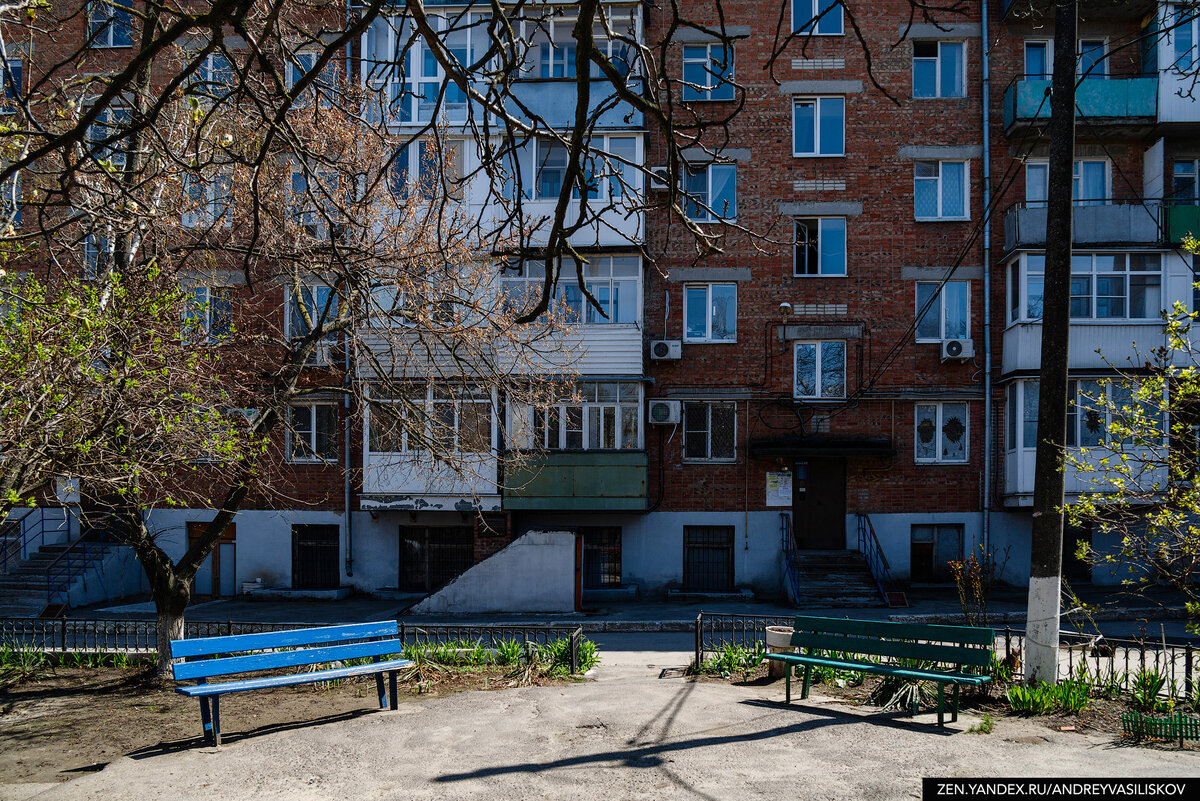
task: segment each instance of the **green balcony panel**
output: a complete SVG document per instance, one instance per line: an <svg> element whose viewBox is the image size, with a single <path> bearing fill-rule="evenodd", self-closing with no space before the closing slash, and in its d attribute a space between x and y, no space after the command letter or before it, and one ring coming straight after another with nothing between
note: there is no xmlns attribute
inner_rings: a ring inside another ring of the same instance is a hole
<svg viewBox="0 0 1200 801"><path fill-rule="evenodd" d="M531 454L521 464L507 464L503 506L507 510L626 511L640 511L646 509L647 457L644 452L572 452Z"/></svg>
<svg viewBox="0 0 1200 801"><path fill-rule="evenodd" d="M1200 205L1173 205L1166 208L1167 214L1169 241L1173 244L1182 243L1186 235L1190 234L1194 237L1200 238Z"/></svg>
<svg viewBox="0 0 1200 801"><path fill-rule="evenodd" d="M1081 116L1086 118L1138 122L1155 119L1157 112L1157 76L1130 78L1089 78L1082 81L1076 90L1076 104ZM1004 121L1006 130L1019 123L1035 120L1050 120L1050 101L1046 94L1050 86L1050 80L1019 80L1007 88L1004 99Z"/></svg>

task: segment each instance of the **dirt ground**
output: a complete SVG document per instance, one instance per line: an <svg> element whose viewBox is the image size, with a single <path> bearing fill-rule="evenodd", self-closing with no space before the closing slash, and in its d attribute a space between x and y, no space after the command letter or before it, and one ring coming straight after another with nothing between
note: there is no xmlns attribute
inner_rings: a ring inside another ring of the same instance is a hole
<svg viewBox="0 0 1200 801"><path fill-rule="evenodd" d="M153 681L153 674L144 668L58 668L39 679L0 690L0 784L63 782L104 768L108 763L122 756L150 755L200 741L199 702ZM370 676L329 686L313 684L228 695L221 702L222 740L229 742L289 728L355 718L378 709L374 679ZM488 667L442 676L431 682L400 684L399 703L434 698L466 690L502 689L517 686L517 682L504 676L508 668ZM564 682L538 678L533 685L552 685Z"/></svg>

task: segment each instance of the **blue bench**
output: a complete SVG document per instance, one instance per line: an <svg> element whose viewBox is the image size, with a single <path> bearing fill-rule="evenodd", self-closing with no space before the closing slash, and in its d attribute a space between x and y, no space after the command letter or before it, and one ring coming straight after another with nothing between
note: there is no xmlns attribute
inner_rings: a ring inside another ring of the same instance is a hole
<svg viewBox="0 0 1200 801"><path fill-rule="evenodd" d="M222 694L334 680L363 675L375 675L380 708L388 708L388 693L384 688L383 674L389 673L390 709L397 709L397 671L413 664L410 660L393 658L402 648L396 621L377 622L170 641L174 660L173 673L176 681L195 680L197 684L175 687L178 693L199 699L204 739L216 746L221 745L219 699ZM371 663L298 673L293 672L214 683L208 680L253 672L277 671L332 662L344 662L364 658L373 659Z"/></svg>

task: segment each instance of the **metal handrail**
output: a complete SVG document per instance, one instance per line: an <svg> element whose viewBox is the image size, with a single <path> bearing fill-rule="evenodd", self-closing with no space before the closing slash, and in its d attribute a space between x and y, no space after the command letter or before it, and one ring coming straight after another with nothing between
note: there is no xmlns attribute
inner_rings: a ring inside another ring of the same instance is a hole
<svg viewBox="0 0 1200 801"><path fill-rule="evenodd" d="M87 571L90 566L93 570L105 597L108 597L108 591L104 581L103 574L98 565L108 552L107 548L101 548L99 556L93 557L94 549L89 546L87 538L94 533L89 531L82 533L67 546L65 550L46 567L47 595L47 603L69 603L69 589L72 582ZM61 581L55 581L55 574L61 562L65 568L65 575ZM82 562L78 570L73 569L80 558Z"/></svg>
<svg viewBox="0 0 1200 801"><path fill-rule="evenodd" d="M5 545L0 550L0 575L8 574L33 552L44 546L48 522L55 522L65 525L69 533L70 524L66 509L61 507L36 507L18 520L11 521L6 525L7 531L17 531L16 537L5 535ZM51 511L61 511L61 517L54 521Z"/></svg>
<svg viewBox="0 0 1200 801"><path fill-rule="evenodd" d="M896 592L896 586L890 574L890 567L869 517L866 513L858 513L858 542L860 552L864 554L870 571L885 602L889 601L889 593Z"/></svg>
<svg viewBox="0 0 1200 801"><path fill-rule="evenodd" d="M790 514L786 512L781 512L782 551L784 558L784 567L787 578L787 588L791 595L793 603L799 604L800 592L800 579L791 527L791 521Z"/></svg>

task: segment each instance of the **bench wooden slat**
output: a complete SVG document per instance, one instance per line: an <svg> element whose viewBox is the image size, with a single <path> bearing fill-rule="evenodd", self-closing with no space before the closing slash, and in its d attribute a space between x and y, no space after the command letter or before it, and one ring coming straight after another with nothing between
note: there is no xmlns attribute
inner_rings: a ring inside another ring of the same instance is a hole
<svg viewBox="0 0 1200 801"><path fill-rule="evenodd" d="M348 624L302 629L294 629L272 632L178 640L171 640L172 656L176 658L207 656L273 648L292 647L312 644L378 637L397 637L398 625L395 620Z"/></svg>
<svg viewBox="0 0 1200 801"><path fill-rule="evenodd" d="M992 677L948 671L930 671L885 664L857 662L850 660L843 660L797 654L768 654L766 658L791 664L824 666L849 670L856 670L883 675L894 675L922 680L939 681L952 681L959 683L982 684L990 681Z"/></svg>
<svg viewBox="0 0 1200 801"><path fill-rule="evenodd" d="M809 616L796 616L793 626L795 630L865 636L892 639L918 639L949 643L995 646L995 631L989 628L934 624L904 623Z"/></svg>
<svg viewBox="0 0 1200 801"><path fill-rule="evenodd" d="M984 666L990 665L992 650L979 647L966 647L936 643L889 640L855 636L842 636L831 634L796 631L791 638L791 644L797 647L869 655L932 661L938 663Z"/></svg>
<svg viewBox="0 0 1200 801"><path fill-rule="evenodd" d="M174 675L177 680L201 678L297 666L359 658L398 654L402 651L402 644L398 639L377 641L289 651L280 651L179 663L174 664Z"/></svg>
<svg viewBox="0 0 1200 801"><path fill-rule="evenodd" d="M396 670L413 665L412 660L398 659L382 662L304 673L255 678L217 684L203 684L175 688L178 693L191 697L218 695L225 693L317 682L375 673L386 670Z"/></svg>

